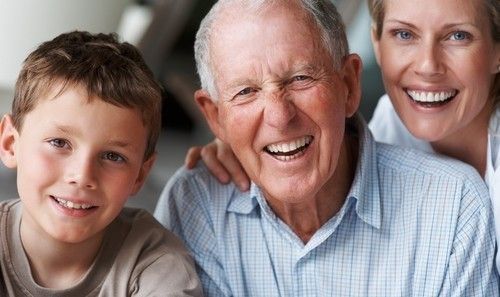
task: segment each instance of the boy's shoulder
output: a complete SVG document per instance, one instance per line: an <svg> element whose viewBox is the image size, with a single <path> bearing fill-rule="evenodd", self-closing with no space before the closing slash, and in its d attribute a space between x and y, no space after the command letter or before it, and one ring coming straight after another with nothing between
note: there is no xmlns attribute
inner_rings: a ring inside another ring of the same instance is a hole
<svg viewBox="0 0 500 297"><path fill-rule="evenodd" d="M20 199L8 199L10 200L6 200L0 201L0 212L3 213L10 212L12 208L21 203Z"/></svg>
<svg viewBox="0 0 500 297"><path fill-rule="evenodd" d="M188 254L181 240L177 238L174 234L161 225L148 211L137 208L125 207L116 218L108 227L104 236L104 245L115 245L113 248L119 250L119 254L129 255L134 255L139 258L148 256L152 254L159 256L166 254L179 254L181 255ZM120 246L115 246L118 241Z"/></svg>
<svg viewBox="0 0 500 297"><path fill-rule="evenodd" d="M125 207L120 214L110 225L105 234L103 249L103 253L111 255L113 249L118 250L104 285L111 287L115 286L114 282L121 281L128 283L129 288L146 289L152 292L174 292L187 289L197 292L199 283L194 267L194 262L181 240L176 237L173 233L166 229L149 213L145 210ZM100 255L101 260L109 257L105 255Z"/></svg>
<svg viewBox="0 0 500 297"><path fill-rule="evenodd" d="M13 227L13 226L12 222L7 222L10 216L11 217L19 217L20 219L21 204L21 200L19 199L10 199L12 200L8 200L0 201L0 224L3 231L3 228ZM18 214L17 216L15 215Z"/></svg>
<svg viewBox="0 0 500 297"><path fill-rule="evenodd" d="M127 235L123 244L125 249L132 248L132 247L150 249L154 247L157 248L159 253L185 253L186 251L182 242L171 232L163 226L146 210L135 208L125 207L115 221L110 227L113 231L108 231L106 235L112 237L118 232L127 230Z"/></svg>

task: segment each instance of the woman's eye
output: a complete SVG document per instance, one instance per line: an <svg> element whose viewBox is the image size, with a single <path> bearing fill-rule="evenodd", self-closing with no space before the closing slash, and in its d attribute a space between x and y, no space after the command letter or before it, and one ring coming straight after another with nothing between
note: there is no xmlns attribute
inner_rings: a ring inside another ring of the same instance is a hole
<svg viewBox="0 0 500 297"><path fill-rule="evenodd" d="M57 138L49 141L49 143L53 146L57 148L63 148L67 146L68 144L66 140Z"/></svg>
<svg viewBox="0 0 500 297"><path fill-rule="evenodd" d="M107 152L103 154L103 158L106 160L108 160L114 162L123 162L126 160L123 157L116 153L111 152Z"/></svg>
<svg viewBox="0 0 500 297"><path fill-rule="evenodd" d="M470 34L466 32L462 31L458 31L453 33L452 33L450 37L451 40L458 41L470 39Z"/></svg>
<svg viewBox="0 0 500 297"><path fill-rule="evenodd" d="M395 32L396 37L397 37L402 40L408 40L412 38L412 34L408 31L402 30Z"/></svg>

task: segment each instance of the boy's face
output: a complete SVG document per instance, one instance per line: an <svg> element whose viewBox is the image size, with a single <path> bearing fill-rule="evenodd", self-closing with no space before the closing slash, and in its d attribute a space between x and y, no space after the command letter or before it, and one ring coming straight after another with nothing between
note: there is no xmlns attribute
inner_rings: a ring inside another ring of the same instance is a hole
<svg viewBox="0 0 500 297"><path fill-rule="evenodd" d="M141 187L154 161L154 157L143 161L146 145L147 131L142 122L140 113L133 109L120 108L97 99L88 103L85 90L79 87L69 88L54 100L55 92L41 99L33 110L25 116L21 131L17 131L12 125L11 117L6 116L2 121L0 139L1 143L0 154L5 165L12 168L17 167L17 180L18 190L23 203L23 214L21 230L38 231L40 235L46 234L58 241L70 243L77 243L90 240L100 240L104 230L120 212L129 196L135 194Z"/></svg>

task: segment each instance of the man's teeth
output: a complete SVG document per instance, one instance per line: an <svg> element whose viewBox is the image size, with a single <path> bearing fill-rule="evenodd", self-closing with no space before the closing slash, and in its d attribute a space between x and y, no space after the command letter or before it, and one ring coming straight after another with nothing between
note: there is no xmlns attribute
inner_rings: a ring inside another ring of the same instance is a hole
<svg viewBox="0 0 500 297"><path fill-rule="evenodd" d="M269 152L276 153L288 153L302 148L309 144L312 140L312 136L304 136L304 137L288 142L279 143L275 144L268 145L266 148Z"/></svg>
<svg viewBox="0 0 500 297"><path fill-rule="evenodd" d="M456 95L456 91L440 92L433 92L413 91L407 91L408 95L414 100L420 102L441 102L446 100Z"/></svg>
<svg viewBox="0 0 500 297"><path fill-rule="evenodd" d="M80 204L65 200L60 198L54 197L55 200L61 205L67 208L74 209L88 209L92 207L92 205L82 204Z"/></svg>

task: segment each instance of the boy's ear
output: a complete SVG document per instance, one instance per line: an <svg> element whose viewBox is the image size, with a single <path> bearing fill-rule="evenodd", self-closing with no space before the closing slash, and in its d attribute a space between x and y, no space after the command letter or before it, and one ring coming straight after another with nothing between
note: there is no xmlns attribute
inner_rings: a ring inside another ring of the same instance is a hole
<svg viewBox="0 0 500 297"><path fill-rule="evenodd" d="M346 117L350 117L355 114L359 107L361 99L361 81L362 61L360 57L356 54L349 54L346 58L344 63L343 68L344 81L348 90L345 109L346 113Z"/></svg>
<svg viewBox="0 0 500 297"><path fill-rule="evenodd" d="M157 153L155 153L149 157L146 161L144 161L138 175L132 190L131 196L137 194L142 187L147 177L155 162L157 157Z"/></svg>
<svg viewBox="0 0 500 297"><path fill-rule="evenodd" d="M195 92L194 97L195 101L202 112L210 128L216 137L223 141L225 137L223 131L221 124L219 121L219 109L217 103L213 100L206 90L200 89Z"/></svg>
<svg viewBox="0 0 500 297"><path fill-rule="evenodd" d="M4 115L0 123L0 158L5 166L9 168L16 168L17 164L15 145L19 135L17 129L14 127L12 119L10 115Z"/></svg>

